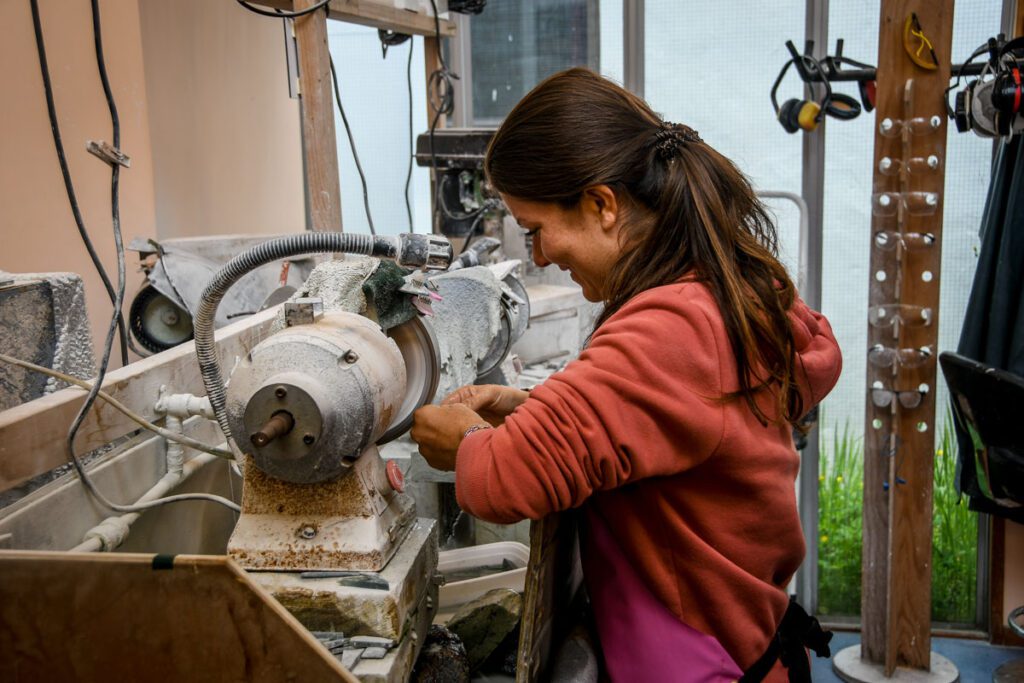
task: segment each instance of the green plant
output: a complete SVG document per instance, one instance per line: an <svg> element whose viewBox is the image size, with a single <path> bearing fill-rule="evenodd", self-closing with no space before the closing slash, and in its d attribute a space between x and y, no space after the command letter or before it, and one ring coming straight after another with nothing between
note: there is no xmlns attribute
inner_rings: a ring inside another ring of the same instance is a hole
<svg viewBox="0 0 1024 683"><path fill-rule="evenodd" d="M832 429L831 445L821 444L819 468L819 517L818 562L819 573L818 612L824 615L859 615L861 595L863 464L863 440L854 435L848 423L841 429Z"/></svg>
<svg viewBox="0 0 1024 683"><path fill-rule="evenodd" d="M947 411L936 452L933 498L932 597L932 617L934 621L974 623L975 619L976 600L977 514L968 509L966 498L959 497L955 489L956 465L958 458L958 447L951 413Z"/></svg>
<svg viewBox="0 0 1024 683"><path fill-rule="evenodd" d="M833 429L831 441L821 443L819 465L818 612L823 615L854 616L860 613L862 548L863 464L863 440L847 425ZM977 518L955 491L957 445L951 415L947 412L936 449L933 500L932 612L934 621L969 623L975 621Z"/></svg>

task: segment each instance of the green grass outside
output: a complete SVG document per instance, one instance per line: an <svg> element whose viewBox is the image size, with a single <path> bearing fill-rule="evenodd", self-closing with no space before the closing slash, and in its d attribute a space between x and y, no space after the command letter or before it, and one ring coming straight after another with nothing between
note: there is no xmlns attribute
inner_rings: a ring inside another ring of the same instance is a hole
<svg viewBox="0 0 1024 683"><path fill-rule="evenodd" d="M863 438L847 425L835 431L830 443L821 442L819 469L819 577L818 598L820 615L857 616L860 612L861 588L863 476ZM977 514L968 510L966 499L958 499L954 486L957 446L951 416L947 413L936 451L933 502L932 603L932 620L940 622L973 623L975 619L977 526Z"/></svg>

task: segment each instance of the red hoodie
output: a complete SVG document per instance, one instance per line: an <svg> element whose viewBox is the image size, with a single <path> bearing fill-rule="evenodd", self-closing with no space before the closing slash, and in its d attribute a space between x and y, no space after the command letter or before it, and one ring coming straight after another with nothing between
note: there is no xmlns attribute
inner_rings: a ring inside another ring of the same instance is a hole
<svg viewBox="0 0 1024 683"><path fill-rule="evenodd" d="M764 653L787 607L786 586L802 560L805 550L793 486L800 466L788 424L762 426L743 399L722 400L723 396L738 389L736 362L718 306L706 286L692 281L654 288L634 297L597 330L580 358L536 388L499 428L474 432L461 443L456 462L456 490L459 505L474 516L501 524L587 505L587 518L598 519L644 586L682 623L716 639L740 668L746 669ZM818 403L833 387L841 370L841 353L826 319L797 300L790 313L798 359L798 382L806 409ZM771 416L768 400L758 405Z"/></svg>

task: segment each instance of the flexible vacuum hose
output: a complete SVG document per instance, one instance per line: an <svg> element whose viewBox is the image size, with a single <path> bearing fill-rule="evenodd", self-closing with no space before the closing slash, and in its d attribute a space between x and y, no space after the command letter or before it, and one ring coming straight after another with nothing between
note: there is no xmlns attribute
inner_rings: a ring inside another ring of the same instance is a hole
<svg viewBox="0 0 1024 683"><path fill-rule="evenodd" d="M433 235L401 234L396 236L382 236L329 232L309 232L267 241L236 256L216 273L204 290L193 322L196 352L204 384L218 423L227 438L232 438L225 408L226 402L225 388L219 365L214 336L214 322L218 306L230 287L251 270L279 259L309 254L331 252L371 256L393 260L401 266L442 270L448 267L453 255L451 244L444 237Z"/></svg>

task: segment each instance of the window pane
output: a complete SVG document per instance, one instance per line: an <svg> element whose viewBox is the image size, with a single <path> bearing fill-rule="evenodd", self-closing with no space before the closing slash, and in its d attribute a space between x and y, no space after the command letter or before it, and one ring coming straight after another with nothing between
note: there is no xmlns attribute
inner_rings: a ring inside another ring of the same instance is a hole
<svg viewBox="0 0 1024 683"><path fill-rule="evenodd" d="M802 0L755 4L741 0L724 0L714 3L681 3L674 0L646 0L645 5L645 97L667 119L694 127L706 142L734 161L759 190L801 192L801 136L787 134L777 121L767 93L778 72L789 56L784 43L788 38L800 43L803 35L805 4ZM800 216L791 202L772 199L768 204L778 218L783 261L795 280ZM723 38L723 27L735 26L739 17L745 27L757 26L757 31L743 31L742 48ZM780 91L780 99L799 96L803 90L798 77L790 72Z"/></svg>
<svg viewBox="0 0 1024 683"><path fill-rule="evenodd" d="M423 49L423 40L418 37L401 45L389 48L384 59L376 29L338 21L328 21L328 44L337 71L340 93L367 183L371 213L378 234L394 234L409 230L404 194L409 157L409 109L407 79L407 63L410 46L414 43L411 66L413 135L427 130ZM335 124L342 202L343 224L346 232L369 232L363 201L362 187L342 119L335 104ZM428 170L414 165L409 188L416 232L430 232L430 191Z"/></svg>
<svg viewBox="0 0 1024 683"><path fill-rule="evenodd" d="M524 0L520 2L491 2L482 14L473 18L471 23L473 119L476 125L497 123L540 80L558 71L574 66L584 66L597 70L601 64L599 44L599 0Z"/></svg>

